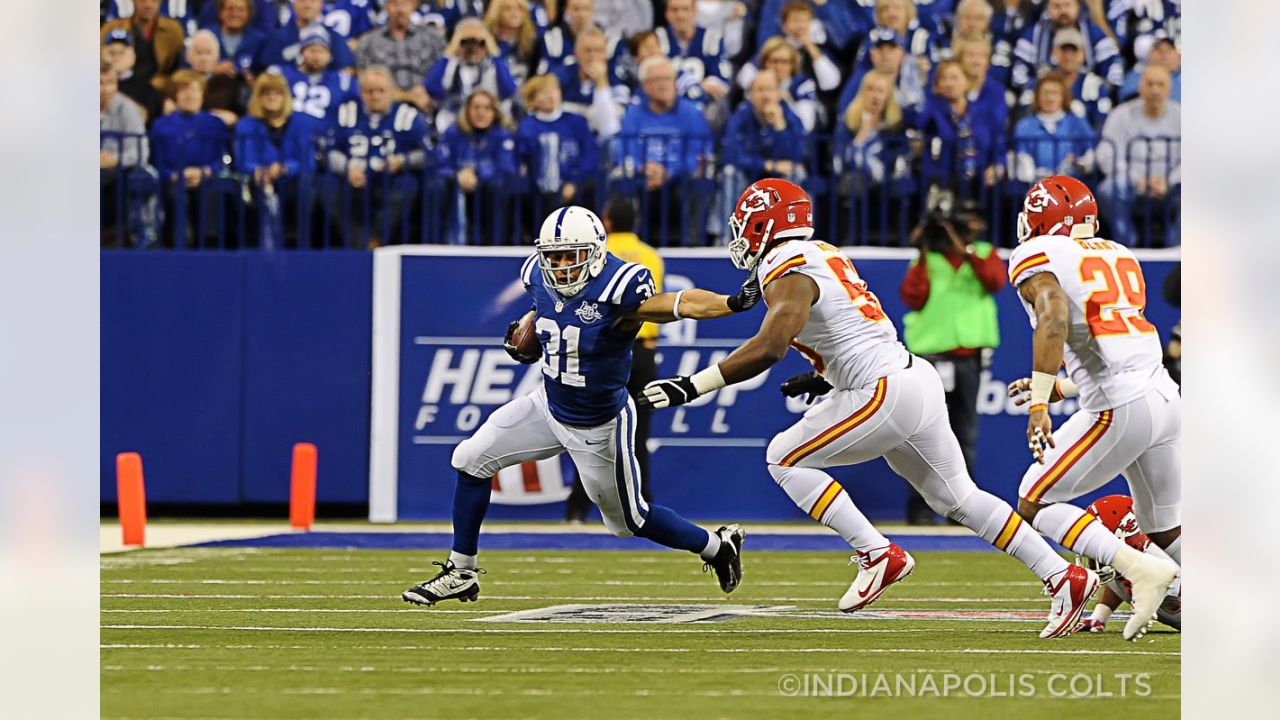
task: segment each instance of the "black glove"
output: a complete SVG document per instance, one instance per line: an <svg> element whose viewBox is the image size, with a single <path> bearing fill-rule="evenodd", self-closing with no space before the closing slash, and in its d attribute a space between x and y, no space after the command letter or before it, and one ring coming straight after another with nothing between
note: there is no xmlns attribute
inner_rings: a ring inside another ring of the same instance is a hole
<svg viewBox="0 0 1280 720"><path fill-rule="evenodd" d="M750 309L758 303L762 295L762 291L758 277L754 269L741 287L737 295L729 297L727 303L729 309L735 313L742 312Z"/></svg>
<svg viewBox="0 0 1280 720"><path fill-rule="evenodd" d="M660 379L647 384L637 401L638 408L655 409L682 405L696 398L699 394L689 376L678 376L673 378Z"/></svg>
<svg viewBox="0 0 1280 720"><path fill-rule="evenodd" d="M812 404L820 396L824 395L832 389L832 385L825 380L817 371L809 371L792 377L783 382L780 387L781 392L787 397L796 397L809 394L805 404Z"/></svg>
<svg viewBox="0 0 1280 720"><path fill-rule="evenodd" d="M512 321L509 325L504 337L503 346L507 353L511 357L521 364L532 364L541 360L541 353L534 355L522 355L512 343L514 333L519 324L519 321Z"/></svg>

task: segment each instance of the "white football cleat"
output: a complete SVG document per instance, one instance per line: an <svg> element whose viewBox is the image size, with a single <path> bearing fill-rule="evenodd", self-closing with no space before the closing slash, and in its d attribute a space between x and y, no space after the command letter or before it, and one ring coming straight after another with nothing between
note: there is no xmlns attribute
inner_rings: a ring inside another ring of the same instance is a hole
<svg viewBox="0 0 1280 720"><path fill-rule="evenodd" d="M1051 608L1048 618L1048 623L1038 636L1043 639L1057 638L1072 634L1080 623L1080 618L1087 603L1101 586L1098 575L1092 571L1079 565L1072 564L1058 573L1049 577L1045 582L1046 593L1051 596Z"/></svg>
<svg viewBox="0 0 1280 720"><path fill-rule="evenodd" d="M860 570L852 585L839 601L838 608L847 613L855 612L874 602L889 586L904 579L913 572L915 565L913 557L898 545L890 543L890 545L867 552L858 551L854 559L858 563Z"/></svg>
<svg viewBox="0 0 1280 720"><path fill-rule="evenodd" d="M1132 615L1126 623L1122 635L1125 640L1136 641L1143 636L1157 617L1157 613L1170 587L1181 571L1172 563L1147 554L1138 554L1132 566L1124 574L1125 579L1129 581L1132 593L1130 603L1132 610Z"/></svg>

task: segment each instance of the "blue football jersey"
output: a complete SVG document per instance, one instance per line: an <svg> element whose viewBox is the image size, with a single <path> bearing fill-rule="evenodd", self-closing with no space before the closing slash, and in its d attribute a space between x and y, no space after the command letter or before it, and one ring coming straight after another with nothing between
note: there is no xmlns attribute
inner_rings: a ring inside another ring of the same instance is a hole
<svg viewBox="0 0 1280 720"><path fill-rule="evenodd" d="M329 126L337 124L339 119L339 112L348 102L356 106L359 102L358 84L352 76L330 68L315 76L308 75L298 65L283 65L275 68L285 79L291 90L294 106L294 112L304 113L325 122Z"/></svg>
<svg viewBox="0 0 1280 720"><path fill-rule="evenodd" d="M544 383L552 416L563 424L576 427L597 427L615 418L627 402L627 383L631 372L632 348L639 326L622 329L616 327L618 320L636 308L656 292L650 271L641 264L626 262L608 253L603 270L574 297L566 299L545 287L536 254L525 261L521 271L522 281L533 299L536 313L535 330L542 344Z"/></svg>

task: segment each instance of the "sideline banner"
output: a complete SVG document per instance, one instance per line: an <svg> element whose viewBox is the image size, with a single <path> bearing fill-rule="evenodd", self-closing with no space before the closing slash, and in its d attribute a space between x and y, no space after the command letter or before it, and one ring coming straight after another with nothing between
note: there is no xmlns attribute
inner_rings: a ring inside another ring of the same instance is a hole
<svg viewBox="0 0 1280 720"><path fill-rule="evenodd" d="M374 258L373 385L370 443L370 519L379 522L450 518L455 473L449 463L453 447L478 427L494 409L541 383L540 365L518 366L500 346L506 325L531 306L517 276L529 248L469 248L416 246L378 249ZM793 352L783 362L751 381L718 391L681 408L657 411L652 422L651 486L656 500L694 518L761 520L799 519L803 516L772 481L764 465L765 448L772 436L795 422L806 408L802 400L782 398L777 385L811 366ZM1025 443L1025 412L1006 399L1005 384L1030 372L1032 330L1013 290L1007 287L998 296L1002 342L982 380L976 474L979 485L1010 501L1030 460ZM663 326L658 360L660 376L690 373L715 362L753 334L764 314L763 305L742 315L700 323L686 320ZM560 519L574 472L566 454L559 459L510 468L495 478L491 518ZM905 507L905 483L881 460L831 471L872 518L902 519ZM663 251L668 292L694 286L720 292L733 292L744 278L721 249ZM914 250L852 248L845 250L899 329L905 311L897 290ZM1161 297L1160 288L1178 258L1177 250L1140 253L1148 288L1148 317L1159 329L1163 341L1180 316ZM1073 400L1052 407L1058 420L1075 409Z"/></svg>

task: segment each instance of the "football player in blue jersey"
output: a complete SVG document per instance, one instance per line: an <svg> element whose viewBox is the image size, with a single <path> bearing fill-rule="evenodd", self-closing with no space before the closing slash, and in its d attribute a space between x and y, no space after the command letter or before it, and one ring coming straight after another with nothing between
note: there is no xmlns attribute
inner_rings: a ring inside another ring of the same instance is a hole
<svg viewBox="0 0 1280 720"><path fill-rule="evenodd" d="M737 525L722 526L714 532L697 526L666 507L643 500L634 444L636 406L626 391L634 340L642 321L669 322L684 318L711 319L746 310L757 304L761 291L753 276L733 297L696 289L656 295L650 271L641 264L625 262L607 252L603 222L589 209L572 205L556 210L545 220L535 243L535 253L522 265L521 280L533 299L534 328L542 348L541 354L523 355L511 338L518 324L512 322L505 345L519 363L542 362L543 386L496 409L475 433L456 447L451 461L458 474L453 501L454 536L451 553L436 576L403 592L406 602L427 605L449 599L472 601L479 595L477 556L480 527L490 503L492 477L503 468L568 452L577 466L590 499L601 509L605 525L618 537L636 536L702 556L705 570L714 569L722 591L731 593L740 582L743 532Z"/></svg>

